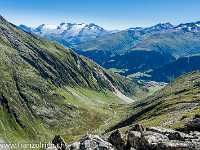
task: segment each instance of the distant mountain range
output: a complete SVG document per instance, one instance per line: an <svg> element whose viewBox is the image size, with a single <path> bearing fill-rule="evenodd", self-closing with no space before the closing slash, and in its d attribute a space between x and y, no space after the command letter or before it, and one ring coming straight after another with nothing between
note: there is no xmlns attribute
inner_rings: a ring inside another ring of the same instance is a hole
<svg viewBox="0 0 200 150"><path fill-rule="evenodd" d="M168 22L169 23L161 23L163 24L160 23L156 25L149 27L140 27L130 28L127 30L136 30L139 31L137 30L151 31L149 32L164 30L171 29L175 27L175 26Z"/></svg>
<svg viewBox="0 0 200 150"><path fill-rule="evenodd" d="M110 35L100 38L89 41L78 46L73 49L80 54L90 58L100 64L107 69L113 68L124 70L117 72L126 76L134 73L148 71L149 69L153 70L156 68L170 63L178 58L196 54L200 54L200 22L199 22L181 24L177 26L175 26L169 23L159 24L151 27L143 28L142 27L132 28ZM195 70L185 69L187 70L193 71ZM168 82L172 80L164 80ZM178 75L173 76L178 78Z"/></svg>
<svg viewBox="0 0 200 150"><path fill-rule="evenodd" d="M136 31L141 30L151 32L151 33L156 32L176 32L182 30L186 31L199 32L200 30L200 21L196 21L198 22L187 23L183 23L176 26L171 24L172 23L167 22L169 23L160 23L156 25L149 27L142 28L142 27L130 28L127 30L136 30L134 31L138 30Z"/></svg>
<svg viewBox="0 0 200 150"><path fill-rule="evenodd" d="M27 31L45 38L51 41L58 41L66 46L71 47L76 47L76 46L94 39L99 38L104 38L108 35L120 32L120 30L106 30L103 28L93 23L89 24L81 23L83 24L69 23L64 23L64 22L58 25L48 25L42 24L35 28L30 27L26 27L28 26L22 24L17 27L21 29ZM176 26L169 23L160 23L154 26L148 27L136 27L127 29L120 33L134 31L138 33L136 34L142 34L149 33L153 34L164 33L177 32L181 30L184 31L199 32L200 30L200 21L197 22L187 23ZM125 49L129 47L130 46L126 45Z"/></svg>
<svg viewBox="0 0 200 150"><path fill-rule="evenodd" d="M59 25L41 25L36 28L32 28L21 25L18 27L24 30L28 31L41 36L51 41L58 41L63 44L67 46L72 47L74 51L93 60L107 69L115 68L118 70L124 70L122 71L116 72L126 76L139 72L144 72L158 68L171 63L178 58L192 55L196 54L200 54L200 21L189 23L180 24L176 26L169 23L160 23L151 27L140 27L130 28L126 30L120 31L117 30L113 31L107 31L97 25L93 24L85 25L87 24L80 24L62 23ZM163 81L167 82L171 81L171 77L168 79L163 77L159 81ZM183 74L178 73L178 74L173 76L173 78ZM158 81L158 79L152 77L151 79ZM184 69L190 71L195 71L190 69Z"/></svg>
<svg viewBox="0 0 200 150"><path fill-rule="evenodd" d="M45 38L51 41L58 41L66 46L71 47L75 46L93 39L97 38L114 33L118 32L118 30L115 30L107 31L101 27L93 23L89 24L83 24L85 23L80 24L72 23L62 23L58 25L47 25L43 24L35 28L28 27L22 24L17 27L21 29L27 31Z"/></svg>
<svg viewBox="0 0 200 150"><path fill-rule="evenodd" d="M83 24L69 23L64 23L64 22L58 25L48 25L42 24L35 28L30 27L26 27L28 26L22 24L17 27L21 29L35 34L43 37L51 41L58 41L65 45L66 46L73 47L89 41L98 38L103 37L103 38L107 35L109 35L115 33L120 32L120 30L106 30L103 28L93 23L89 24L81 23ZM200 32L200 21L197 22L187 23L178 25L176 26L169 23L160 23L156 25L149 27L138 27L130 28L123 31L125 32L130 31L134 31L139 33L136 34L141 34L150 33L152 34L176 32L183 30L182 31ZM123 35L123 32L119 33Z"/></svg>
<svg viewBox="0 0 200 150"><path fill-rule="evenodd" d="M197 53L195 52L182 52L184 47L180 47L181 45L176 46L174 43L181 44L187 44L192 40L191 42L194 44L193 42L198 42L199 38L200 25L200 21L195 23L191 23L181 24L177 26L175 26L169 23L159 24L156 25L151 27L143 28L139 27L135 28L131 28L111 35L107 35L106 37L98 38L82 44L76 47L75 50L80 51L93 51L91 50L98 51L110 51L115 54L116 53L120 53L129 50L153 50L170 53L176 57L183 56L187 55L187 53ZM171 45L167 42L173 42L171 43L175 45ZM180 50L176 49L180 48Z"/></svg>

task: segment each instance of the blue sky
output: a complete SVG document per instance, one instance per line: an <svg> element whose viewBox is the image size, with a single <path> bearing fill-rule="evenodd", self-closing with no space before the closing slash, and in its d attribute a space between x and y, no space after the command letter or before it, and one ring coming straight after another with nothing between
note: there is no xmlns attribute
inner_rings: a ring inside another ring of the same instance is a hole
<svg viewBox="0 0 200 150"><path fill-rule="evenodd" d="M160 23L169 22L175 25L181 23L199 21L200 19L200 0L0 0L0 14L4 17L9 21L17 25L22 24L29 26L35 27L41 24L60 24L61 22L80 23L94 23L107 29L126 29L131 27L135 27L139 26L144 27L151 26Z"/></svg>

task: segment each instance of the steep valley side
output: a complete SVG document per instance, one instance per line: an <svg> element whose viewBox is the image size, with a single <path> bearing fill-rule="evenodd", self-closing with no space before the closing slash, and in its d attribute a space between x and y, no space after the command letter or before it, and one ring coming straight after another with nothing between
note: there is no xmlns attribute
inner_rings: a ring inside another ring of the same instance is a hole
<svg viewBox="0 0 200 150"><path fill-rule="evenodd" d="M55 134L61 134L69 143L74 141L74 137L85 134L89 130L94 131L108 119L115 114L114 110L109 108L107 105L128 103L123 98L137 100L147 95L149 91L145 86L136 81L131 80L107 70L86 57L78 55L70 49L57 42L51 42L33 34L20 30L14 25L10 23L0 16L0 121L0 139L6 142L22 142L27 143L34 142L45 142L53 138ZM112 119L113 123L121 118L116 114L116 117ZM118 95L113 93L118 92Z"/></svg>

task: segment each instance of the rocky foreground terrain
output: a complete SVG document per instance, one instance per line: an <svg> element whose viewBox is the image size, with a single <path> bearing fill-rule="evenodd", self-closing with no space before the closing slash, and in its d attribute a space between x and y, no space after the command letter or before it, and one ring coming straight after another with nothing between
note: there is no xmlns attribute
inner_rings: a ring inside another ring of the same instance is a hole
<svg viewBox="0 0 200 150"><path fill-rule="evenodd" d="M69 146L67 146L65 142L60 135L56 135L52 142L45 150L200 150L200 115L196 115L193 119L186 123L183 128L179 128L175 130L158 127L147 127L145 130L140 124L136 124L133 128L125 133L126 135L121 134L121 133L118 129L112 133L109 137L101 137L97 135L93 135L87 134L82 138L80 142L77 142Z"/></svg>

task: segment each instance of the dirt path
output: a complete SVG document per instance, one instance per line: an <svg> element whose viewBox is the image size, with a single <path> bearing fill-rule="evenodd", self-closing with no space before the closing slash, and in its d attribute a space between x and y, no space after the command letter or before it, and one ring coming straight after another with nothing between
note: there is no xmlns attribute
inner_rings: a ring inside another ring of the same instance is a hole
<svg viewBox="0 0 200 150"><path fill-rule="evenodd" d="M108 104L108 108L111 110L113 110L114 113L114 115L106 120L105 122L106 123L102 125L101 124L99 128L95 130L96 133L97 131L100 136L101 132L100 134L101 130L101 129L104 125L105 126L109 125L109 121L113 118L116 117L116 113L118 112L114 111L110 106L110 104Z"/></svg>

